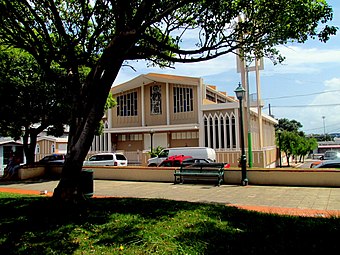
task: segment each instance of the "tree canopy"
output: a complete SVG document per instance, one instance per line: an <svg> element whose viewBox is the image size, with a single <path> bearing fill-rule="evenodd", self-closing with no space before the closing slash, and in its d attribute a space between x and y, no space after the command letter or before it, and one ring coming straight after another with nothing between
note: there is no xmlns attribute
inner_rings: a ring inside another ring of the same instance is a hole
<svg viewBox="0 0 340 255"><path fill-rule="evenodd" d="M51 82L46 78L45 74L31 55L19 49L0 47L0 101L6 103L0 105L0 136L11 137L17 140L23 136L23 145L27 163L30 164L34 162L34 156L37 137L42 131L47 131L47 135L61 136L65 134L65 127L69 124L72 101L65 79L66 75L55 66L54 70L60 73L57 80ZM104 109L106 110L115 106L116 102L110 92ZM96 134L101 134L103 127L103 123L99 123ZM87 70L81 69L80 73L84 78Z"/></svg>
<svg viewBox="0 0 340 255"><path fill-rule="evenodd" d="M12 137L17 140L23 135L24 145L24 149L27 163L34 163L34 157L37 135L43 131L49 129L51 135L60 136L64 134L64 125L69 123L70 117L67 113L71 111L71 98L66 85L63 81L61 73L58 80L50 81L46 79L44 73L35 60L31 55L18 49L7 49L1 46L0 55L0 102L7 102L0 105L0 135Z"/></svg>
<svg viewBox="0 0 340 255"><path fill-rule="evenodd" d="M275 127L276 130L280 130L283 131L283 130L291 132L299 132L299 129L303 127L303 125L299 122L295 120L290 120L286 118L282 118L278 120L278 123Z"/></svg>
<svg viewBox="0 0 340 255"><path fill-rule="evenodd" d="M332 8L323 0L284 0L280 1L264 0L138 0L74 0L70 1L54 0L0 0L0 38L5 44L23 49L33 55L44 70L49 79L53 80L58 76L51 67L56 63L66 70L68 88L73 98L73 102L67 155L62 178L53 197L74 197L79 195L79 178L83 161L91 145L97 124L101 119L108 93L122 65L131 60L146 59L151 64L167 67L176 62L194 62L208 60L225 54L238 52L268 57L275 62L283 60L274 46L292 41L303 43L309 38L317 38L325 43L336 31L336 27L326 25L332 18ZM84 83L79 77L79 66L90 66L91 70ZM185 40L190 35L191 40Z"/></svg>

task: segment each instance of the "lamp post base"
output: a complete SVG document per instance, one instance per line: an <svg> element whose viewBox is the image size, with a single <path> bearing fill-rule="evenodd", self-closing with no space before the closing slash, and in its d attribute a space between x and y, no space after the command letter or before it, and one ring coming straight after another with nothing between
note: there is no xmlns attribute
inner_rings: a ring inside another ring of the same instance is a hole
<svg viewBox="0 0 340 255"><path fill-rule="evenodd" d="M248 184L248 179L244 179L243 181L242 179L241 185L243 186L247 186Z"/></svg>

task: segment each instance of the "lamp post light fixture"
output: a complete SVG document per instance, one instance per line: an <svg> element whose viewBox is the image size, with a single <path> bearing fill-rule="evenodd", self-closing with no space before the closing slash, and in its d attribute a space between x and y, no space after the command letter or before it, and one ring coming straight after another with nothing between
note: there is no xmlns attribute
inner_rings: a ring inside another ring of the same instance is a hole
<svg viewBox="0 0 340 255"><path fill-rule="evenodd" d="M278 129L277 133L278 137L278 141L279 153L279 167L282 168L282 164L281 149L281 138L282 130L280 129Z"/></svg>
<svg viewBox="0 0 340 255"><path fill-rule="evenodd" d="M239 100L240 114L239 120L240 124L240 129L241 155L241 159L240 159L242 175L241 185L243 186L247 186L248 184L247 172L246 167L246 158L245 149L244 138L244 134L243 111L243 106L242 101L245 95L245 90L242 86L240 82L238 86L234 91L238 100Z"/></svg>

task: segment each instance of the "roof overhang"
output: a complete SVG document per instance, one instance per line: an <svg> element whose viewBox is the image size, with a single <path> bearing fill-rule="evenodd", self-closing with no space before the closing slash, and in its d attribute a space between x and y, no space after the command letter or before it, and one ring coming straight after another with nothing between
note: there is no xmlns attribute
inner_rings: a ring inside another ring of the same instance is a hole
<svg viewBox="0 0 340 255"><path fill-rule="evenodd" d="M121 93L125 91L131 90L154 82L178 84L183 85L188 85L199 86L200 82L200 78L172 75L149 73L150 74L141 75L137 76L137 77L126 82L118 85L111 88L111 92L114 94Z"/></svg>

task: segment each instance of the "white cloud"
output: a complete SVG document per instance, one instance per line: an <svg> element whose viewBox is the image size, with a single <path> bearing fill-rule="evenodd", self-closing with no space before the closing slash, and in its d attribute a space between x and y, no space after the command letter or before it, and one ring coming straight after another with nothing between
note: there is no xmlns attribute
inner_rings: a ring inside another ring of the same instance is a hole
<svg viewBox="0 0 340 255"><path fill-rule="evenodd" d="M168 74L190 76L195 77L199 77L215 75L225 73L234 69L236 73L236 57L233 53L228 55L219 57L208 61L193 63L176 63L174 68L168 68L162 69L158 67L147 67L146 62L144 61L137 61L139 62L132 61L128 63L137 71L133 71L130 67L123 67L120 71L114 84L115 85L125 82L139 75L153 72L158 73L164 73Z"/></svg>
<svg viewBox="0 0 340 255"><path fill-rule="evenodd" d="M299 120L303 125L305 130L316 128L320 129L313 131L312 129L310 133L323 133L323 115L325 118L325 125L326 133L340 131L338 127L340 126L340 104L339 100L340 96L340 78L333 78L324 82L324 92L317 95L309 105L311 106L307 107L302 110L297 112ZM331 105L329 106L311 107L313 105Z"/></svg>
<svg viewBox="0 0 340 255"><path fill-rule="evenodd" d="M329 64L340 64L340 49L336 49L308 48L293 46L288 47L284 46L278 47L282 55L286 57L285 61L281 64L273 65L270 60L265 60L265 69L263 73L264 75L269 76L280 73L283 74L302 74L317 73L321 71L322 65Z"/></svg>

